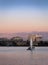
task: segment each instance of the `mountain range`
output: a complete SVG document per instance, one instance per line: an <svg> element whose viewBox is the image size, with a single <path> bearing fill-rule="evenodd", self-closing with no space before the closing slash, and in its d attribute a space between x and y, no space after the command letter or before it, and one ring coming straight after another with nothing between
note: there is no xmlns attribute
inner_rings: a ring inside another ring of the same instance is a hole
<svg viewBox="0 0 48 65"><path fill-rule="evenodd" d="M19 33L0 33L0 38L5 37L10 39L10 38L18 36L22 37L25 41L26 40L28 39L28 35L31 34L37 34L42 35L42 38L45 42L45 40L48 41L48 32L23 32Z"/></svg>

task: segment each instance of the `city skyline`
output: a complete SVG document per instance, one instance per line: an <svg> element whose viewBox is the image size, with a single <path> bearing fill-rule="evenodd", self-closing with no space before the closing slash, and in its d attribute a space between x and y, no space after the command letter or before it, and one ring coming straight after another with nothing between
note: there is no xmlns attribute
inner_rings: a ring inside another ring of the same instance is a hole
<svg viewBox="0 0 48 65"><path fill-rule="evenodd" d="M48 33L48 1L46 0L42 1L44 0L0 0L0 33L9 33L13 32L11 33L18 32L26 32L39 31L47 31Z"/></svg>

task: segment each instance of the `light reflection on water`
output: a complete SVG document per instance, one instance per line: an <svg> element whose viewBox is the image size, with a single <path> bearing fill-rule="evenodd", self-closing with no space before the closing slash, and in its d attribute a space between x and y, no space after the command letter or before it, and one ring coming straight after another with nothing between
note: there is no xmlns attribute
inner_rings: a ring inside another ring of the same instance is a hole
<svg viewBox="0 0 48 65"><path fill-rule="evenodd" d="M35 47L35 49L33 51L27 50L27 47L0 47L0 65L48 65L48 47Z"/></svg>

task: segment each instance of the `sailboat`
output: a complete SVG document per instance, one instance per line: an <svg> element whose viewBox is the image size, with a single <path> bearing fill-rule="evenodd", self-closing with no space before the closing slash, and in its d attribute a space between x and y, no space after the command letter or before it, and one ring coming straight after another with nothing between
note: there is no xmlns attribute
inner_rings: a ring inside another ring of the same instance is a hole
<svg viewBox="0 0 48 65"><path fill-rule="evenodd" d="M33 46L33 40L34 39L30 38L30 45L28 49L28 50L32 50L36 47Z"/></svg>

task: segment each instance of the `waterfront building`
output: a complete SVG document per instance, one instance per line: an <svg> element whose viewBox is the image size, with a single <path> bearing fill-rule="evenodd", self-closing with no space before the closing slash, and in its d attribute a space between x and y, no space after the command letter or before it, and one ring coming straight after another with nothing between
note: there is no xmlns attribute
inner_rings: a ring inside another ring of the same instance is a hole
<svg viewBox="0 0 48 65"><path fill-rule="evenodd" d="M31 34L28 36L28 40L31 42L30 40L32 39L32 45L37 45L37 42L42 41L42 35L36 34L37 35Z"/></svg>

